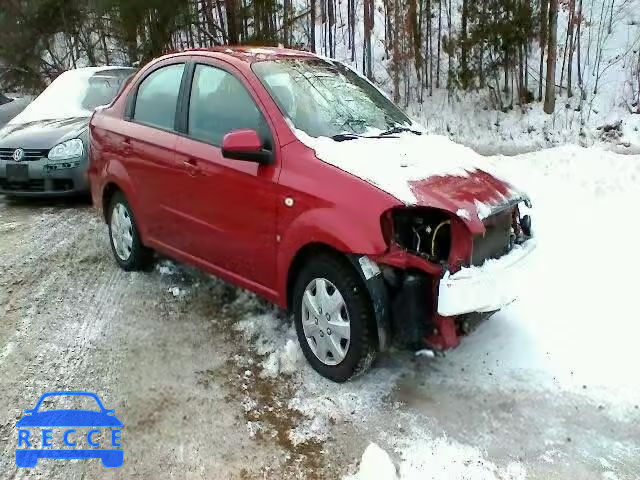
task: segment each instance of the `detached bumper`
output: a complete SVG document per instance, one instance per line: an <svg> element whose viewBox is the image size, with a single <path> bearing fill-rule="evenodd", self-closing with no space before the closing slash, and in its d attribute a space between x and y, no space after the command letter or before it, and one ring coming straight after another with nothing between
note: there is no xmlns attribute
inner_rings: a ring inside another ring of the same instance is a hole
<svg viewBox="0 0 640 480"><path fill-rule="evenodd" d="M525 270L532 252L536 246L535 239L530 239L523 244L515 246L511 252L499 259L489 260L480 267L474 267L464 268L453 274L446 272L439 285L437 313L443 316L453 316L476 312L488 312L498 310L514 301L517 297L520 291L526 275Z"/></svg>
<svg viewBox="0 0 640 480"><path fill-rule="evenodd" d="M0 161L0 194L25 197L39 197L71 195L88 192L88 184L86 176L87 161L84 159L54 164L45 159L18 163L24 171L19 176L11 175L7 168L16 163Z"/></svg>

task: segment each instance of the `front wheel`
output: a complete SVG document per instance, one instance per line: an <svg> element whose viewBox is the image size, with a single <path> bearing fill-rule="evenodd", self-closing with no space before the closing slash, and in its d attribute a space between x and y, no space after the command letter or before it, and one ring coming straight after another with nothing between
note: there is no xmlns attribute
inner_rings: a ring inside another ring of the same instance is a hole
<svg viewBox="0 0 640 480"><path fill-rule="evenodd" d="M141 243L139 234L134 215L123 193L119 191L113 195L109 204L107 219L109 227L110 242L115 259L119 266L126 271L130 271L143 270L151 264L152 252Z"/></svg>
<svg viewBox="0 0 640 480"><path fill-rule="evenodd" d="M347 261L336 256L322 255L309 260L296 279L294 290L294 314L296 330L300 345L307 360L315 370L323 376L336 382L343 382L367 370L375 359L377 352L372 305L367 291L354 269Z"/></svg>

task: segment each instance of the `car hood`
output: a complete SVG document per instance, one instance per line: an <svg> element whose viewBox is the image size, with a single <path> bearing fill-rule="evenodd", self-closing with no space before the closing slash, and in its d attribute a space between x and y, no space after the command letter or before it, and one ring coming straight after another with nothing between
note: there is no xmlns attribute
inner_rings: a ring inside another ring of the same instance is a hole
<svg viewBox="0 0 640 480"><path fill-rule="evenodd" d="M82 410L52 410L25 415L16 424L17 427L121 427L123 424L116 416L94 411Z"/></svg>
<svg viewBox="0 0 640 480"><path fill-rule="evenodd" d="M25 123L10 123L0 130L0 148L18 148L49 149L61 142L70 139L77 137L88 127L89 117L73 117L73 118L50 120L42 120Z"/></svg>
<svg viewBox="0 0 640 480"><path fill-rule="evenodd" d="M455 143L446 137L437 135L405 133L385 138L361 138L340 142L324 137L313 138L300 131L295 131L298 138L306 145L314 150L318 158L364 180L391 195L406 206L426 206L449 211L461 218L475 233L485 231L481 221L496 211L528 198L497 173L495 168L482 157L471 149Z"/></svg>

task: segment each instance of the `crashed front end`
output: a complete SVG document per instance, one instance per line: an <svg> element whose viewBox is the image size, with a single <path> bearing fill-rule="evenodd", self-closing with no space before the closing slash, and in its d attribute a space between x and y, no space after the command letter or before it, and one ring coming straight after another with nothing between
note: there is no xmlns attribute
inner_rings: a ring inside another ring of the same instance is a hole
<svg viewBox="0 0 640 480"><path fill-rule="evenodd" d="M389 251L372 259L379 265L388 294L390 334L399 341L416 348L429 347L440 351L458 346L461 335L467 333L475 320L485 318L515 300L521 290L529 257L536 245L532 232L529 200L526 196L518 195L493 206L475 204L473 208L444 209L425 207L401 207L387 212L382 219L382 227L389 244Z"/></svg>

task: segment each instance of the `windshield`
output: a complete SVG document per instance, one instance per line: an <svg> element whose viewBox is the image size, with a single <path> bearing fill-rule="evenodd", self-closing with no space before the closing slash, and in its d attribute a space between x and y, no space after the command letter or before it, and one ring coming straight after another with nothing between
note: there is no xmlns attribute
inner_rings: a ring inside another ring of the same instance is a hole
<svg viewBox="0 0 640 480"><path fill-rule="evenodd" d="M409 127L413 122L374 86L345 65L318 59L279 59L254 63L252 67L280 108L296 128L314 137L324 136L331 137L342 134L375 134L398 126Z"/></svg>
<svg viewBox="0 0 640 480"><path fill-rule="evenodd" d="M9 123L14 124L43 120L90 116L96 107L109 104L115 97L128 78L134 73L133 69L126 68L110 69L101 69L88 68L68 71L62 74L20 114Z"/></svg>

